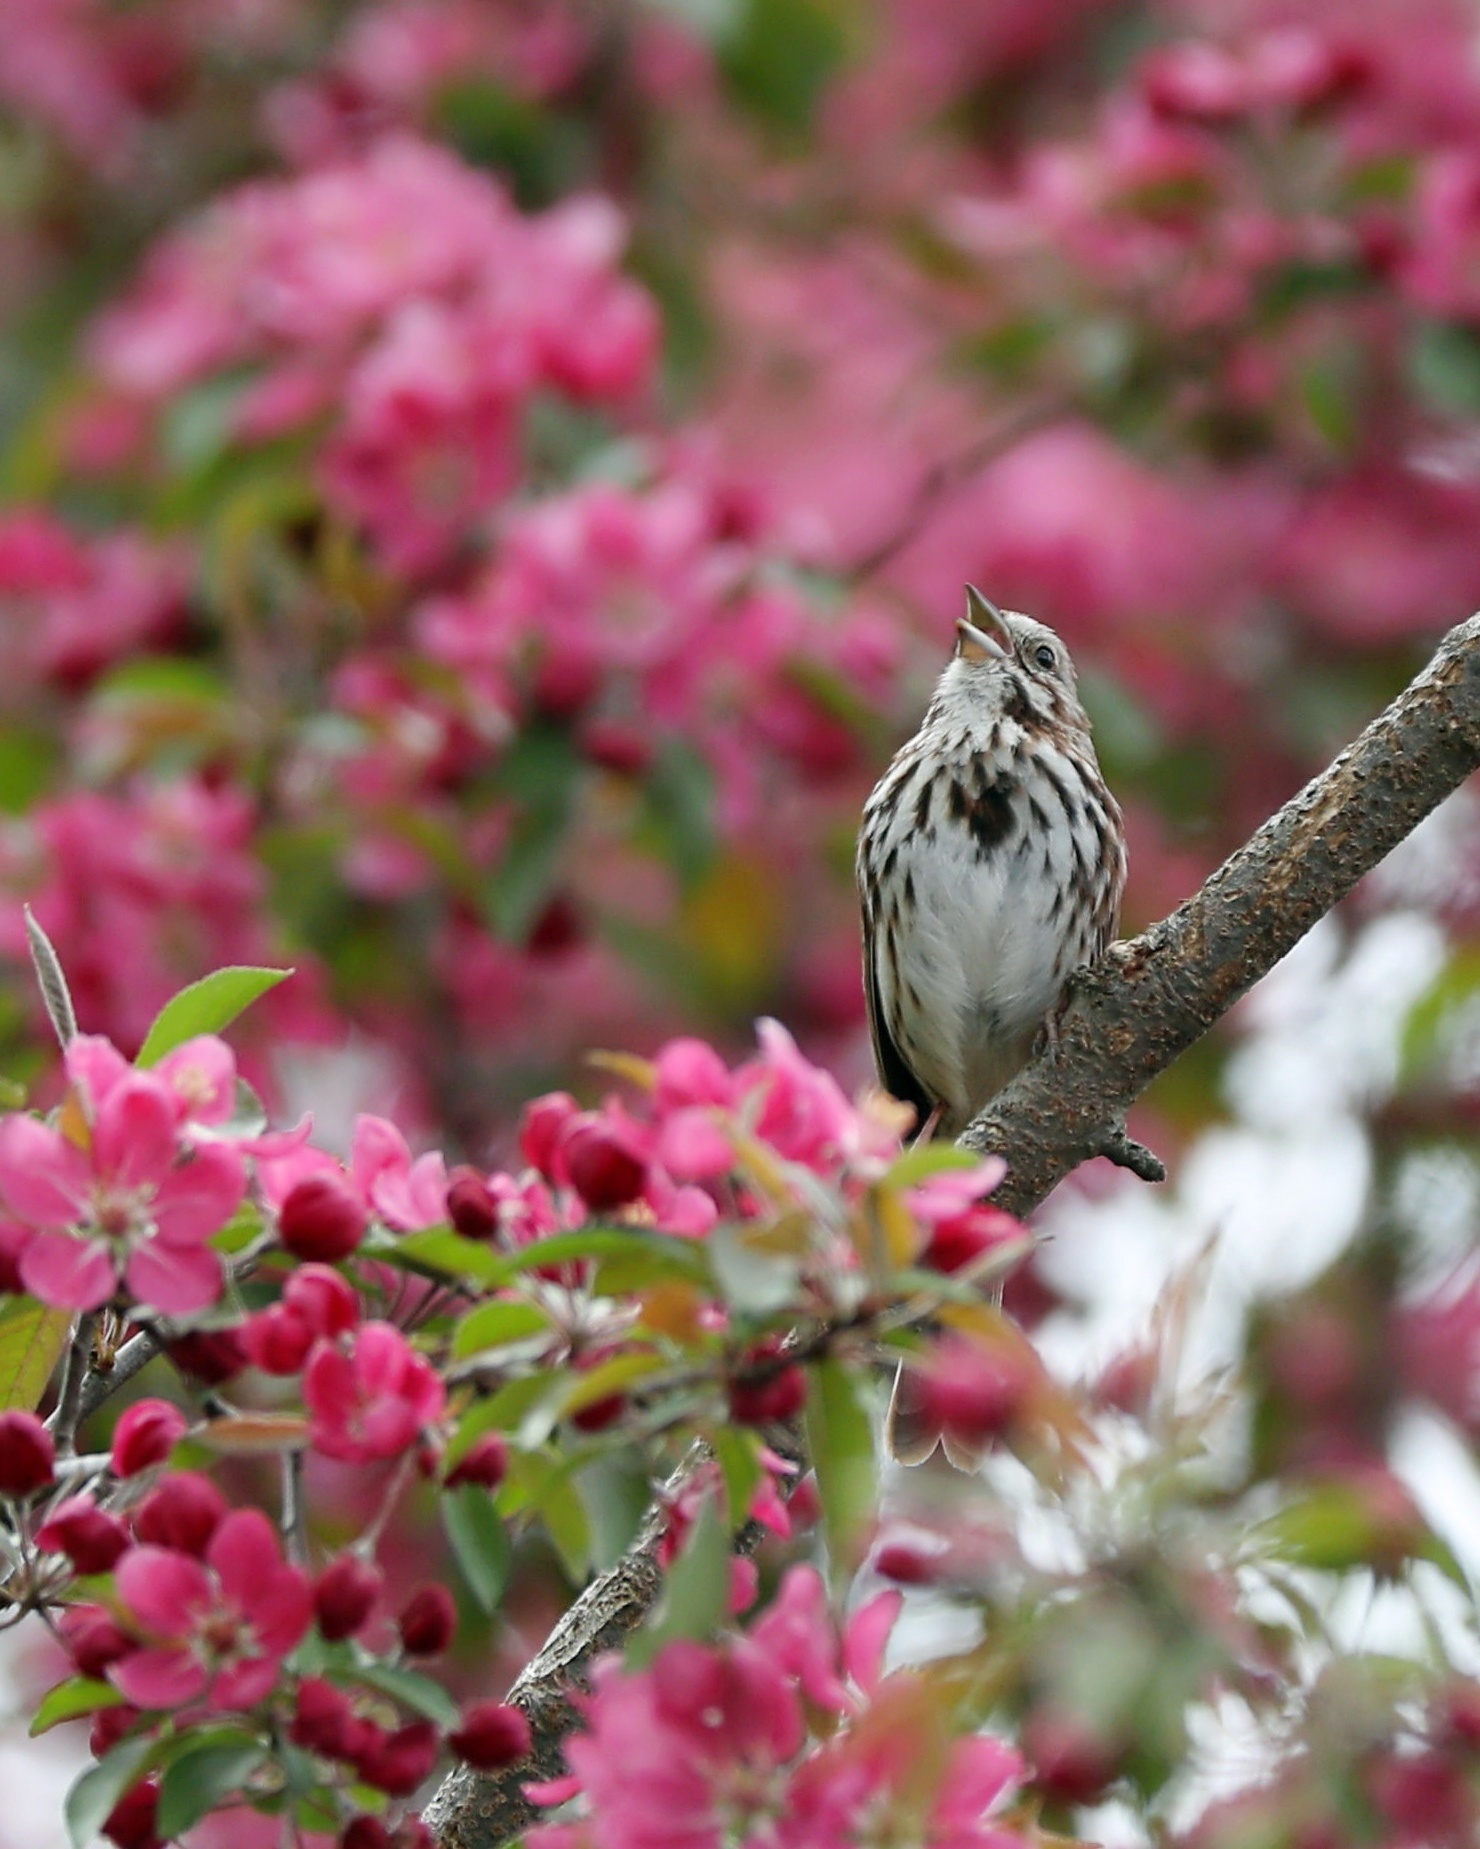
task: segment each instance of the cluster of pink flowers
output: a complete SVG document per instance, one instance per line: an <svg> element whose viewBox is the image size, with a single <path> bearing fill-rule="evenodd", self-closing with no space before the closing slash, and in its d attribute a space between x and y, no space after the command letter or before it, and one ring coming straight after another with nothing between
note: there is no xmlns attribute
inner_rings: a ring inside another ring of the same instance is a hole
<svg viewBox="0 0 1480 1849"><path fill-rule="evenodd" d="M534 1790L539 1801L552 1805L578 1800L578 1821L541 1824L529 1836L534 1849L611 1849L660 1839L678 1849L716 1849L738 1841L787 1848L856 1840L868 1817L908 1796L919 1811L919 1841L936 1849L1017 1849L1024 1839L993 1816L1023 1775L1019 1755L996 1739L968 1736L939 1755L941 1770L925 1791L918 1787L929 1719L917 1679L908 1672L883 1675L883 1651L899 1608L899 1594L886 1592L858 1610L840 1631L830 1618L823 1582L811 1567L790 1570L773 1602L743 1635L712 1645L672 1642L645 1671L626 1670L616 1659L597 1665L590 1697L578 1698L586 1727L566 1744L570 1776Z"/></svg>

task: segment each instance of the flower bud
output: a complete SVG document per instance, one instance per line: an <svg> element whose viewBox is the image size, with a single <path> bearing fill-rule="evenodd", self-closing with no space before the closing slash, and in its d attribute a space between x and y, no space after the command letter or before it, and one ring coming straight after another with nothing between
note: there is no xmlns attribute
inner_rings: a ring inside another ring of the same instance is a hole
<svg viewBox="0 0 1480 1849"><path fill-rule="evenodd" d="M49 1485L53 1480L55 1449L51 1437L40 1420L29 1411L13 1410L0 1413L0 1496L23 1497Z"/></svg>
<svg viewBox="0 0 1480 1849"><path fill-rule="evenodd" d="M345 1758L350 1747L354 1716L350 1699L345 1692L322 1678L304 1677L299 1686L289 1736L293 1743L329 1758Z"/></svg>
<svg viewBox="0 0 1480 1849"><path fill-rule="evenodd" d="M284 1303L304 1320L315 1336L331 1339L356 1327L360 1321L361 1307L359 1296L343 1276L325 1264L307 1263L289 1277L284 1290Z"/></svg>
<svg viewBox="0 0 1480 1849"><path fill-rule="evenodd" d="M448 1735L450 1749L469 1765L481 1770L494 1770L526 1757L533 1748L529 1721L518 1707L491 1701L479 1701L471 1704L464 1709L459 1727Z"/></svg>
<svg viewBox="0 0 1480 1849"><path fill-rule="evenodd" d="M616 1124L591 1112L570 1121L562 1136L560 1150L570 1182L592 1213L608 1212L630 1204L640 1195L646 1176L646 1163L630 1137Z"/></svg>
<svg viewBox="0 0 1480 1849"><path fill-rule="evenodd" d="M368 1215L360 1200L344 1180L330 1172L309 1175L292 1185L277 1214L279 1238L286 1249L303 1260L332 1263L345 1258L358 1248L368 1225Z"/></svg>
<svg viewBox="0 0 1480 1849"><path fill-rule="evenodd" d="M655 748L650 732L637 725L616 720L593 717L587 719L579 728L579 741L588 759L599 767L617 775L635 777L647 770L653 760Z"/></svg>
<svg viewBox="0 0 1480 1849"><path fill-rule="evenodd" d="M493 1237L498 1227L497 1202L482 1176L470 1166L464 1165L454 1168L449 1178L446 1202L449 1219L457 1232L467 1239L487 1241Z"/></svg>
<svg viewBox="0 0 1480 1849"><path fill-rule="evenodd" d="M742 1359L742 1376L728 1381L727 1394L731 1416L738 1424L757 1425L788 1420L799 1413L806 1399L807 1385L804 1371L795 1364L777 1365L781 1350L780 1339L772 1337L756 1346Z"/></svg>
<svg viewBox="0 0 1480 1849"><path fill-rule="evenodd" d="M78 1605L63 1609L58 1616L58 1628L64 1647L81 1674L95 1679L101 1678L108 1667L134 1649L134 1643L104 1608L96 1605Z"/></svg>
<svg viewBox="0 0 1480 1849"><path fill-rule="evenodd" d="M159 1781L156 1777L135 1782L118 1800L102 1826L102 1833L121 1849L163 1849L163 1841L156 1832L155 1824L159 1793Z"/></svg>
<svg viewBox="0 0 1480 1849"><path fill-rule="evenodd" d="M121 1520L99 1508L88 1495L80 1494L66 1499L56 1507L36 1535L36 1544L44 1550L64 1553L79 1573L88 1574L108 1572L129 1545L129 1532Z"/></svg>
<svg viewBox="0 0 1480 1849"><path fill-rule="evenodd" d="M392 1796L403 1797L411 1795L430 1773L439 1755L441 1742L438 1729L432 1722L421 1719L389 1734L377 1728L356 1754L355 1768L365 1783Z"/></svg>
<svg viewBox="0 0 1480 1849"><path fill-rule="evenodd" d="M576 1102L568 1093L555 1092L532 1101L524 1108L519 1135L520 1149L527 1163L549 1179L558 1181L563 1179L563 1169L559 1168L558 1151L562 1132L570 1121L579 1114Z"/></svg>
<svg viewBox="0 0 1480 1849"><path fill-rule="evenodd" d="M101 1759L116 1746L131 1730L140 1717L140 1710L128 1704L101 1709L92 1716L89 1732L89 1749L95 1758Z"/></svg>
<svg viewBox="0 0 1480 1849"><path fill-rule="evenodd" d="M404 1649L412 1656L436 1656L445 1652L451 1643L456 1629L456 1608L451 1593L440 1584L428 1584L414 1593L400 1613L398 1628Z"/></svg>
<svg viewBox="0 0 1480 1849"><path fill-rule="evenodd" d="M507 1441L500 1433L491 1432L476 1440L448 1471L444 1480L448 1488L468 1484L477 1484L492 1491L499 1487L507 1471L509 1452Z"/></svg>
<svg viewBox="0 0 1480 1849"><path fill-rule="evenodd" d="M333 1561L320 1573L314 1587L314 1607L320 1633L328 1641L337 1641L354 1635L367 1620L383 1590L383 1577L372 1563L354 1554L346 1554Z"/></svg>
<svg viewBox="0 0 1480 1849"><path fill-rule="evenodd" d="M133 1515L134 1534L140 1542L171 1548L196 1556L202 1556L216 1528L227 1512L226 1499L211 1481L197 1472L177 1472L163 1479L138 1506Z"/></svg>
<svg viewBox="0 0 1480 1849"><path fill-rule="evenodd" d="M339 1839L340 1849L393 1849L393 1838L386 1825L378 1818L365 1813L353 1819L345 1828Z"/></svg>
<svg viewBox="0 0 1480 1849"><path fill-rule="evenodd" d="M119 1419L113 1437L111 1459L113 1473L120 1478L130 1477L167 1459L175 1444L188 1428L186 1416L178 1407L164 1400L148 1399L129 1407Z"/></svg>
<svg viewBox="0 0 1480 1849"><path fill-rule="evenodd" d="M248 1358L235 1329L189 1331L167 1344L166 1351L175 1367L183 1374L206 1386L220 1385L233 1378L246 1367Z"/></svg>
<svg viewBox="0 0 1480 1849"><path fill-rule="evenodd" d="M240 1329L241 1344L248 1360L263 1372L279 1376L293 1375L301 1370L317 1337L306 1318L289 1305L279 1302L249 1317Z"/></svg>

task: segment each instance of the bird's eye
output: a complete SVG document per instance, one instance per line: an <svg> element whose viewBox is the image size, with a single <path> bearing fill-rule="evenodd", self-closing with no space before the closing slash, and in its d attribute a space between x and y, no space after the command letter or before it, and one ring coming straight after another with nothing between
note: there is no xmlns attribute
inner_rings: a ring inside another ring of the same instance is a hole
<svg viewBox="0 0 1480 1849"><path fill-rule="evenodd" d="M1041 644L1033 651L1033 658L1037 666L1045 671L1053 669L1056 664L1056 657L1053 648L1047 644Z"/></svg>

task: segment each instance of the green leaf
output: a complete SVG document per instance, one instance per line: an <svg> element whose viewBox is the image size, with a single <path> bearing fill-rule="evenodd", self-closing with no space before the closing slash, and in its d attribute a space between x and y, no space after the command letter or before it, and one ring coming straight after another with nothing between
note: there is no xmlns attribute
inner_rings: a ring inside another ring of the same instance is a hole
<svg viewBox="0 0 1480 1849"><path fill-rule="evenodd" d="M522 732L499 767L494 785L498 793L516 804L519 811L499 866L484 890L483 909L493 930L507 941L523 942L554 887L578 780L586 765L570 734L554 726L534 726Z"/></svg>
<svg viewBox="0 0 1480 1849"><path fill-rule="evenodd" d="M805 1419L809 1451L815 1466L829 1547L835 1564L845 1570L857 1565L867 1533L877 1485L876 1459L872 1423L861 1396L860 1384L849 1370L835 1360L824 1360L809 1369L809 1393Z"/></svg>
<svg viewBox="0 0 1480 1849"><path fill-rule="evenodd" d="M496 1512L490 1493L478 1484L468 1484L445 1492L440 1499L443 1526L464 1579L481 1609L490 1614L497 1610L507 1581L512 1554L507 1528Z"/></svg>
<svg viewBox="0 0 1480 1849"><path fill-rule="evenodd" d="M887 1184L897 1188L915 1185L941 1173L969 1170L979 1165L982 1159L981 1155L950 1142L933 1142L916 1145L906 1150L890 1167L882 1179Z"/></svg>
<svg viewBox="0 0 1480 1849"><path fill-rule="evenodd" d="M151 1740L123 1742L81 1776L70 1789L65 1804L65 1820L73 1849L90 1849L103 1824L125 1791L133 1784L148 1762L157 1744Z"/></svg>
<svg viewBox="0 0 1480 1849"><path fill-rule="evenodd" d="M358 1680L386 1695L445 1729L457 1727L461 1717L457 1703L437 1682L414 1671L389 1667L383 1664L366 1662L357 1667L355 1673Z"/></svg>
<svg viewBox="0 0 1480 1849"><path fill-rule="evenodd" d="M39 1405L53 1371L66 1346L71 1326L71 1313L43 1305L28 1296L13 1297L0 1308L0 1410L31 1410Z"/></svg>
<svg viewBox="0 0 1480 1849"><path fill-rule="evenodd" d="M720 48L720 64L732 94L755 115L793 141L802 137L809 129L825 87L843 60L846 44L838 12L817 0L749 0L741 26Z"/></svg>
<svg viewBox="0 0 1480 1849"><path fill-rule="evenodd" d="M434 1227L391 1240L375 1251L374 1256L392 1262L408 1260L455 1278L495 1287L507 1285L514 1274L516 1263L488 1245L465 1238L448 1228Z"/></svg>
<svg viewBox="0 0 1480 1849"><path fill-rule="evenodd" d="M252 1736L242 1735L233 1740L201 1740L170 1763L161 1778L155 1832L168 1842L177 1838L217 1806L224 1799L238 1792L268 1757L266 1746Z"/></svg>
<svg viewBox="0 0 1480 1849"><path fill-rule="evenodd" d="M142 1067L152 1066L177 1047L196 1036L220 1033L259 997L294 973L290 970L235 966L220 969L181 990L162 1008L148 1032L136 1063Z"/></svg>
<svg viewBox="0 0 1480 1849"><path fill-rule="evenodd" d="M601 1455L579 1472L577 1484L592 1530L593 1563L598 1572L610 1569L624 1556L638 1534L652 1502L652 1482L639 1453L630 1448Z"/></svg>
<svg viewBox="0 0 1480 1849"><path fill-rule="evenodd" d="M759 1434L748 1428L727 1426L714 1433L712 1444L723 1475L731 1530L738 1529L747 1518L751 1502L764 1472L758 1454L761 1442Z"/></svg>
<svg viewBox="0 0 1480 1849"><path fill-rule="evenodd" d="M643 787L644 811L642 832L677 874L683 888L688 891L712 868L717 844L715 816L715 779L712 769L696 750L678 740L663 743L646 775Z"/></svg>
<svg viewBox="0 0 1480 1849"><path fill-rule="evenodd" d="M1421 325L1413 336L1407 356L1407 369L1411 385L1432 408L1445 414L1469 417L1480 415L1480 338L1469 326L1456 323L1432 322Z"/></svg>
<svg viewBox="0 0 1480 1849"><path fill-rule="evenodd" d="M583 1503L572 1480L571 1462L544 1454L525 1454L511 1458L511 1477L522 1492L528 1510L539 1520L555 1549L571 1582L580 1585L589 1570L592 1546L590 1523Z"/></svg>
<svg viewBox="0 0 1480 1849"><path fill-rule="evenodd" d="M800 1264L793 1258L759 1251L741 1230L725 1222L715 1227L708 1241L716 1282L727 1304L734 1310L762 1318L796 1301L799 1293Z"/></svg>
<svg viewBox="0 0 1480 1849"><path fill-rule="evenodd" d="M568 1382L558 1402L558 1415L563 1418L596 1404L663 1370L668 1364L660 1354L635 1351L617 1355L581 1373L565 1376Z"/></svg>
<svg viewBox="0 0 1480 1849"><path fill-rule="evenodd" d="M85 1677L72 1677L56 1685L43 1697L30 1724L29 1732L32 1737L39 1736L59 1724L77 1717L122 1704L124 1697L108 1682Z"/></svg>
<svg viewBox="0 0 1480 1849"><path fill-rule="evenodd" d="M526 1246L506 1261L511 1271L525 1271L540 1266L561 1264L587 1259L609 1260L627 1257L639 1262L652 1258L698 1282L707 1277L707 1266L701 1243L645 1230L635 1231L596 1227L555 1235Z"/></svg>
<svg viewBox="0 0 1480 1849"><path fill-rule="evenodd" d="M653 1621L634 1637L628 1647L627 1659L634 1668L646 1667L667 1644L679 1639L708 1639L725 1618L728 1602L731 1551L727 1525L719 1513L714 1495L706 1497L690 1535L670 1571L664 1595Z"/></svg>
<svg viewBox="0 0 1480 1849"><path fill-rule="evenodd" d="M547 1314L535 1305L521 1300L501 1300L482 1305L467 1314L458 1324L453 1336L452 1355L457 1359L550 1333L550 1323Z"/></svg>

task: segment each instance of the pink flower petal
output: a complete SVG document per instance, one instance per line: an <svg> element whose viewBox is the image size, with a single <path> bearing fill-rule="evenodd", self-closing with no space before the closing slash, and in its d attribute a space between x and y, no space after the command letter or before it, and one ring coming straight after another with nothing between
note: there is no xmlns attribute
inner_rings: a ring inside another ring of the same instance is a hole
<svg viewBox="0 0 1480 1849"><path fill-rule="evenodd" d="M244 1612L250 1611L254 1597L265 1575L281 1564L282 1556L277 1530L259 1509L241 1509L229 1514L216 1528L207 1550L207 1563L216 1572L226 1597Z"/></svg>
<svg viewBox="0 0 1480 1849"><path fill-rule="evenodd" d="M221 1142L201 1146L190 1160L172 1170L158 1186L152 1210L159 1237L170 1244L192 1244L207 1241L229 1221L244 1197L246 1186L245 1160L237 1149Z"/></svg>
<svg viewBox="0 0 1480 1849"><path fill-rule="evenodd" d="M151 1074L135 1073L117 1085L99 1109L94 1127L94 1163L99 1174L120 1188L133 1189L162 1181L174 1164L177 1147L177 1124L175 1102L167 1087Z"/></svg>
<svg viewBox="0 0 1480 1849"><path fill-rule="evenodd" d="M279 1680L282 1657L273 1655L251 1658L226 1666L219 1671L212 1686L208 1706L217 1711L238 1711L253 1707L271 1691Z"/></svg>
<svg viewBox="0 0 1480 1849"><path fill-rule="evenodd" d="M64 1228L86 1217L91 1197L92 1173L85 1156L54 1128L27 1114L17 1113L0 1120L0 1192L13 1214L39 1228Z"/></svg>
<svg viewBox="0 0 1480 1849"><path fill-rule="evenodd" d="M892 1590L881 1593L856 1612L848 1622L844 1636L842 1654L845 1671L852 1681L867 1694L872 1694L881 1678L884 1653L888 1640L903 1604L903 1594Z"/></svg>
<svg viewBox="0 0 1480 1849"><path fill-rule="evenodd" d="M150 1630L166 1638L184 1638L192 1632L202 1614L209 1610L215 1599L210 1577L200 1562L173 1549L144 1545L133 1548L121 1558L115 1570L115 1582L120 1598L138 1620Z"/></svg>
<svg viewBox="0 0 1480 1849"><path fill-rule="evenodd" d="M152 1239L128 1256L125 1273L128 1288L136 1299L172 1316L190 1315L217 1302L224 1282L220 1257L207 1247L174 1246Z"/></svg>
<svg viewBox="0 0 1480 1849"><path fill-rule="evenodd" d="M114 1251L101 1240L76 1238L61 1232L37 1231L21 1252L18 1265L22 1281L30 1293L52 1307L87 1311L98 1308L112 1296L118 1282Z"/></svg>
<svg viewBox="0 0 1480 1849"><path fill-rule="evenodd" d="M107 1671L108 1678L130 1703L142 1709L177 1709L198 1698L208 1683L204 1666L185 1650L145 1649L112 1664Z"/></svg>
<svg viewBox="0 0 1480 1849"><path fill-rule="evenodd" d="M231 1048L216 1035L194 1037L166 1055L154 1069L158 1076L176 1095L184 1116L193 1122L213 1125L228 1121L235 1106L236 1086L236 1060Z"/></svg>
<svg viewBox="0 0 1480 1849"><path fill-rule="evenodd" d="M80 1034L70 1042L66 1050L64 1061L68 1078L84 1095L90 1114L94 1117L117 1086L133 1072L134 1068L106 1037Z"/></svg>

